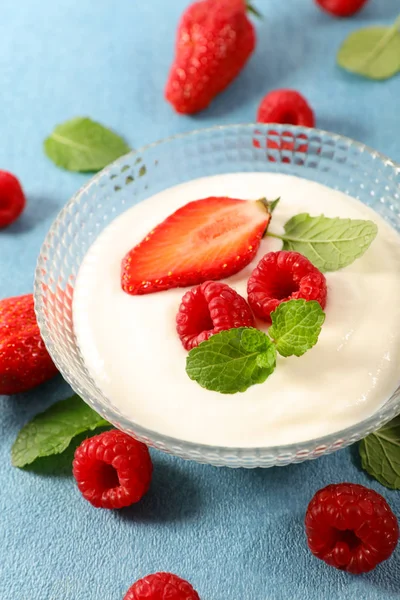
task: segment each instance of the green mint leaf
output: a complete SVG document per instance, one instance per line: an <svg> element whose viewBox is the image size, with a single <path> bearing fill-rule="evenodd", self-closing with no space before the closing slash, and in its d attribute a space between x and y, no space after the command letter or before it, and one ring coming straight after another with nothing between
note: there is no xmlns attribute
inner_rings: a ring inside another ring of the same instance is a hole
<svg viewBox="0 0 400 600"><path fill-rule="evenodd" d="M299 252L305 256L319 269L323 272L330 271L335 271L349 265L364 254L376 236L378 229L374 222L367 220L356 220L336 218L329 218L324 216L312 217L307 213L302 213L291 218L284 226L285 231L284 235L280 236L273 234L273 237L277 237L283 240L283 249Z"/></svg>
<svg viewBox="0 0 400 600"><path fill-rule="evenodd" d="M337 56L337 62L339 66L349 71L371 79L378 80L388 79L400 71L400 16L392 27L371 27L359 30L351 34L347 38L339 49Z"/></svg>
<svg viewBox="0 0 400 600"><path fill-rule="evenodd" d="M400 416L398 416L377 431L369 435L360 442L359 448L362 464L362 468L383 485L388 488L400 490Z"/></svg>
<svg viewBox="0 0 400 600"><path fill-rule="evenodd" d="M272 325L269 329L268 333L275 341L277 350L283 357L296 356L302 356L306 351L310 349L317 343L320 332L325 319L325 315L319 303L315 301L307 301L303 299L282 302L271 315Z"/></svg>
<svg viewBox="0 0 400 600"><path fill-rule="evenodd" d="M74 437L81 433L110 425L94 411L78 396L74 396L55 404L43 412L35 416L33 420L23 427L19 433L12 447L11 456L13 467L23 467L33 462L38 458L61 453L67 448Z"/></svg>
<svg viewBox="0 0 400 600"><path fill-rule="evenodd" d="M276 351L273 343L265 333L253 328L238 328L220 332L190 351L187 358L186 371L189 377L197 382L206 389L227 394L242 392L252 385L264 382L274 370L276 365Z"/></svg>
<svg viewBox="0 0 400 600"><path fill-rule="evenodd" d="M44 149L47 156L58 166L71 171L86 172L91 172L100 170L121 156L126 154L131 150L123 139L112 131L91 119L83 117L77 117L57 126L49 137L44 141Z"/></svg>

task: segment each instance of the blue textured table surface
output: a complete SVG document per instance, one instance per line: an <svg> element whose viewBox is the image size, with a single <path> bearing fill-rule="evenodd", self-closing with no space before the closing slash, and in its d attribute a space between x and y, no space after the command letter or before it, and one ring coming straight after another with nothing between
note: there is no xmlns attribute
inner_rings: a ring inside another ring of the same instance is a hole
<svg viewBox="0 0 400 600"><path fill-rule="evenodd" d="M176 21L188 1L76 0L2 0L0 26L0 168L14 172L22 181L30 204L21 220L0 234L0 298L30 291L36 259L43 238L57 212L87 177L58 170L42 153L42 141L56 124L76 115L87 115L117 130L134 148L177 132L211 125L252 121L261 96L271 88L291 86L302 91L315 108L318 126L357 138L400 162L399 123L400 76L384 83L365 81L340 71L334 64L335 52L346 33L359 26L394 20L400 0L372 0L355 20L337 21L319 11L311 0L257 0L257 5L266 18L257 25L259 41L256 53L240 78L202 114L191 118L175 115L163 99L163 87L171 58ZM194 464L153 452L155 471L151 491L138 506L118 512L96 511L77 492L66 460L55 477L44 464L34 471L20 471L10 466L9 449L20 427L36 413L70 394L69 386L58 378L32 392L12 398L0 397L0 453L1 475L0 506L0 600L121 600L130 583L145 574L160 570L174 571L192 582L203 600L380 600L400 597L400 549L373 573L359 578L333 570L311 556L306 546L303 525L304 510L315 491L328 483L346 480L366 484L383 493L400 517L400 493L386 490L359 470L356 449L348 449L316 461L288 467L253 471L220 469Z"/></svg>

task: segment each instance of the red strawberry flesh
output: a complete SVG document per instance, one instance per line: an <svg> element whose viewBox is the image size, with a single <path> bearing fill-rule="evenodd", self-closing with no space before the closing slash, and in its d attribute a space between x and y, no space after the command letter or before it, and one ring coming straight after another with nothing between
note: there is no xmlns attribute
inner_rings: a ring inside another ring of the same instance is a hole
<svg viewBox="0 0 400 600"><path fill-rule="evenodd" d="M179 209L162 222L125 256L122 262L121 284L124 291L132 295L145 294L173 288L197 285L207 280L216 280L228 277L240 271L254 258L270 220L270 214L267 201L253 201L241 200L224 197L211 197L191 202Z"/></svg>

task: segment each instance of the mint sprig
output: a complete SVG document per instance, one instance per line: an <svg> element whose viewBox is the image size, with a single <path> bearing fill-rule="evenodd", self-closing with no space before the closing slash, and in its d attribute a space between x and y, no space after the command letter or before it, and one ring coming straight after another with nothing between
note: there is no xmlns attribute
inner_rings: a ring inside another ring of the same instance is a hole
<svg viewBox="0 0 400 600"><path fill-rule="evenodd" d="M362 468L383 485L389 489L400 490L400 416L398 416L391 421L376 432L370 434L360 442L359 449L362 464Z"/></svg>
<svg viewBox="0 0 400 600"><path fill-rule="evenodd" d="M344 69L353 73L375 80L384 80L389 78L400 72L400 15L393 25L389 27L375 26L361 29L350 34L345 40L338 51L337 58L338 65Z"/></svg>
<svg viewBox="0 0 400 600"><path fill-rule="evenodd" d="M11 449L11 459L14 467L23 467L32 463L39 458L62 453L69 445L74 437L85 432L110 425L86 404L79 396L75 395L53 405L45 411L37 415L21 429Z"/></svg>
<svg viewBox="0 0 400 600"><path fill-rule="evenodd" d="M58 125L44 143L44 149L47 156L58 166L70 171L85 172L94 172L100 170L118 158L128 153L131 149L120 136L102 125L86 117L77 117Z"/></svg>
<svg viewBox="0 0 400 600"><path fill-rule="evenodd" d="M283 235L278 235L268 231L266 235L283 240L283 250L295 251L305 256L322 272L333 271L346 267L364 254L376 237L378 229L374 222L367 220L357 220L337 218L329 218L322 215L313 217L306 213L300 213L285 223Z"/></svg>
<svg viewBox="0 0 400 600"><path fill-rule="evenodd" d="M275 368L276 360L276 350L270 338L261 331L251 328L238 328L220 332L190 351L187 358L186 371L189 377L197 382L206 389L226 394L242 392L252 385L264 382Z"/></svg>
<svg viewBox="0 0 400 600"><path fill-rule="evenodd" d="M300 357L317 343L320 332L325 319L325 315L319 303L315 301L307 301L302 299L285 302L279 305L275 311L271 314L272 324L268 332L275 342L277 350L281 356L285 357L294 356Z"/></svg>
<svg viewBox="0 0 400 600"><path fill-rule="evenodd" d="M304 300L291 300L280 304L271 316L273 324L269 331L269 335L255 328L238 328L220 332L190 351L187 358L186 371L190 378L206 389L226 394L231 394L247 390L250 386L264 382L273 372L276 366L276 352L285 357L293 355L301 356L317 342L325 316L319 304L314 301L308 302Z"/></svg>

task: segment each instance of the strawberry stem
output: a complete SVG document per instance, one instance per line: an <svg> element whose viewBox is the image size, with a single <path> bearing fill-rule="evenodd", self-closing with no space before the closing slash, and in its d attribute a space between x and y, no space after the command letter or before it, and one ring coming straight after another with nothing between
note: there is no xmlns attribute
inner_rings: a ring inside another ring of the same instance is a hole
<svg viewBox="0 0 400 600"><path fill-rule="evenodd" d="M263 19L263 15L248 1L246 3L246 7L247 11L259 19Z"/></svg>

